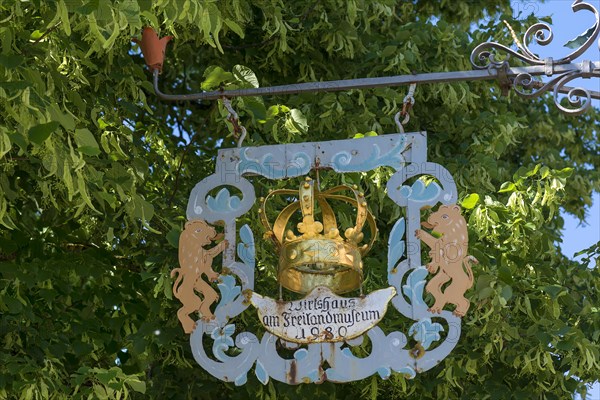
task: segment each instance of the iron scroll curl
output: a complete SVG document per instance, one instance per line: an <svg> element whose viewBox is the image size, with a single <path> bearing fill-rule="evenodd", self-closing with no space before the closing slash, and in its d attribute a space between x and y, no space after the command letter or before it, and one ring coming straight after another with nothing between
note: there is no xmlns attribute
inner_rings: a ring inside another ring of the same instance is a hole
<svg viewBox="0 0 600 400"><path fill-rule="evenodd" d="M553 41L554 35L551 27L545 23L537 23L528 28L520 42L515 35L515 41L518 49L516 50L496 42L484 42L475 47L470 56L471 64L477 69L487 69L491 72L496 71L503 73L510 69L509 62L512 56L530 66L536 66L543 67L545 75L552 78L546 82L536 80L531 72L524 71L510 77L509 82L517 94L526 98L534 98L552 90L554 103L559 110L567 114L574 115L582 114L591 107L591 101L597 93L582 87L566 87L567 83L578 78L590 78L600 76L600 67L595 63L585 60L578 64L573 62L585 53L594 43L600 34L600 13L594 6L581 0L575 0L571 8L576 12L585 10L593 13L596 22L584 34L585 41L569 54L559 59L555 59L551 57L541 58L529 49L529 45L534 42L541 46L546 46ZM560 94L565 94L570 107L562 106ZM557 66L576 66L565 70L557 71ZM498 54L504 54L504 58L500 58ZM600 38L597 44L600 50Z"/></svg>

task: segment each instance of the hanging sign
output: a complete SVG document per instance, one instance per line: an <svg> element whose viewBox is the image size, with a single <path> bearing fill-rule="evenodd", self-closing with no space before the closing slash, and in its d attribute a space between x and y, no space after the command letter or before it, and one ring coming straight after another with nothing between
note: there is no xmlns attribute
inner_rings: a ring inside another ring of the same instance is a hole
<svg viewBox="0 0 600 400"><path fill-rule="evenodd" d="M461 319L469 310L469 302L463 295L473 284L471 265L477 261L469 255L466 223L456 203L456 189L453 179L444 167L426 160L426 133L419 132L334 141L219 150L215 173L199 182L192 191L187 208L188 221L180 238L179 267L173 271L175 295L182 305L177 314L185 332L189 334L194 357L205 370L219 379L241 385L245 383L252 368L257 379L265 385L270 379L293 384L328 381L351 382L376 374L385 379L397 372L411 378L434 367L450 354L460 337ZM387 182L387 196L405 211L387 234L387 286L363 294L364 273L369 267L368 252L379 237L376 221L359 186L342 185L324 189L308 175L318 169L327 169L339 174L370 171L379 167L388 167L395 171ZM266 293L255 285L255 238L270 241L278 261L276 277L280 293ZM252 175L256 179L277 180L299 178L294 187L272 191L257 200L254 187L246 177ZM408 330L385 332L377 325L386 318L389 304L410 322ZM242 331L233 319L249 308L266 330L263 335ZM254 208L257 212L264 229L254 233L248 225L238 225L238 219ZM370 355L358 358L350 349L370 340ZM352 221L339 222L336 211L342 206L353 211ZM426 262L421 261L422 242L429 251ZM280 353L283 348L293 351L291 358ZM427 304L424 293L431 293L433 300ZM428 210L426 221L422 221L422 210ZM213 263L219 256L221 267Z"/></svg>

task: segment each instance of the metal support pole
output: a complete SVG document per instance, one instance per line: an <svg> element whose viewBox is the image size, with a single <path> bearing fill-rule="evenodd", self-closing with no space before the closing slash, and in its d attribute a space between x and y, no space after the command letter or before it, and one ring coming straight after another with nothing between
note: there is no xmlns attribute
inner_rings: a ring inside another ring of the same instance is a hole
<svg viewBox="0 0 600 400"><path fill-rule="evenodd" d="M176 101L216 100L224 97L231 98L235 97L280 95L360 89L401 86L413 83L421 84L428 83L446 83L466 81L495 80L499 79L499 69L492 69L450 72L441 72L383 77L303 83L259 88L211 91L191 94L180 94L176 95L163 93L158 86L159 71L154 69L154 89L161 100ZM546 76L546 70L545 66L530 66L528 67L517 67L507 68L505 74L507 78L514 78L525 73L532 76ZM554 67L554 73L559 74L581 71L584 63L561 65ZM593 68L588 77L600 77L600 61L591 63ZM591 98L600 99L600 91L591 91ZM563 87L559 93L567 93L573 88Z"/></svg>

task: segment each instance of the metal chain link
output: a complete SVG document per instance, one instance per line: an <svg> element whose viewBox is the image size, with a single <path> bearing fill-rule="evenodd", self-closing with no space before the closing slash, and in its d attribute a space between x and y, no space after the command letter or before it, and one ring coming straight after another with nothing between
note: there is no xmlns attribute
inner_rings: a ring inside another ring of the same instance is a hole
<svg viewBox="0 0 600 400"><path fill-rule="evenodd" d="M397 113L394 118L395 121L400 133L405 133L404 129L404 125L405 125L409 122L410 118L409 112L412 108L415 102L414 95L416 88L416 83L411 83L409 89L408 93L405 97L403 101L403 105L402 110ZM404 120L400 121L400 119L402 116Z"/></svg>

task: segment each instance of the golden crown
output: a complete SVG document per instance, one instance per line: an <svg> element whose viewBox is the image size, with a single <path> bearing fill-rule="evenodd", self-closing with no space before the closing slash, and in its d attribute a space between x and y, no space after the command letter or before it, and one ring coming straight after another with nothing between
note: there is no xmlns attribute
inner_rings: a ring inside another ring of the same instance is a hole
<svg viewBox="0 0 600 400"><path fill-rule="evenodd" d="M357 289L362 285L363 269L362 258L370 249L376 238L377 230L374 218L367 208L367 204L363 193L355 186L340 185L325 191L321 192L310 177L306 177L299 190L283 189L272 191L264 198L260 198L261 204L259 211L260 218L267 231L265 235L272 240L279 252L278 282L284 287L298 293L307 293L319 286L326 286L336 293L343 293ZM340 201L351 205L356 208L355 226L346 228L342 237L338 228L336 216L328 200ZM267 201L274 195L298 196L299 200L287 205L278 215L273 225L268 221L265 210ZM302 221L297 224L298 235L288 228L289 221L297 210L301 211ZM363 229L366 223L371 231L369 243L361 244L364 238ZM315 200L320 209L322 222L315 219ZM354 193L354 199L337 193L348 190Z"/></svg>

